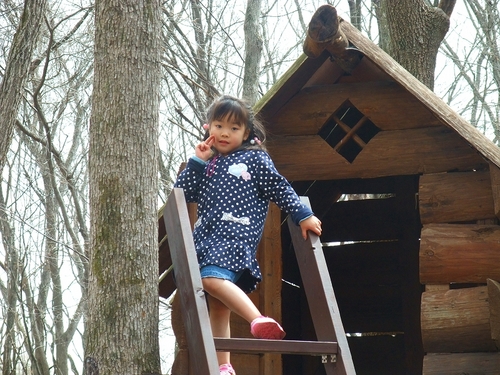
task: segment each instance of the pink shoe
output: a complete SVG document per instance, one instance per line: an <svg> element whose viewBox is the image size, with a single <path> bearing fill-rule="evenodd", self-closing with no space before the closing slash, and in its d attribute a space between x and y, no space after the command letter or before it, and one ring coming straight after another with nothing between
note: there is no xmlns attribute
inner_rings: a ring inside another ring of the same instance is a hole
<svg viewBox="0 0 500 375"><path fill-rule="evenodd" d="M235 371L231 364L229 363L227 364L223 364L219 366L220 371L220 375L236 375Z"/></svg>
<svg viewBox="0 0 500 375"><path fill-rule="evenodd" d="M280 340L284 338L286 334L282 327L273 319L269 317L262 316L255 319L251 322L251 333L254 337L262 339L275 339Z"/></svg>

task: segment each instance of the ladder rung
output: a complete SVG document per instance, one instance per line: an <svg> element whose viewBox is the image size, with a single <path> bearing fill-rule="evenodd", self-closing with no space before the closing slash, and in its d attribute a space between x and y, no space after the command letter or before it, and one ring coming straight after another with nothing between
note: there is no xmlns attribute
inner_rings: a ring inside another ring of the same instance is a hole
<svg viewBox="0 0 500 375"><path fill-rule="evenodd" d="M337 342L321 341L282 340L273 340L244 338L214 338L215 346L217 351L226 351L244 353L277 353L303 355L332 355L337 354L338 349Z"/></svg>

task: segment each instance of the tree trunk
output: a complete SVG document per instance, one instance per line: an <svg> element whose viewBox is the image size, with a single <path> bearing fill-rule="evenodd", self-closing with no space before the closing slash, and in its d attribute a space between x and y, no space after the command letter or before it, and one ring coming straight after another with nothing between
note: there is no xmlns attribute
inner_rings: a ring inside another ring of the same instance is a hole
<svg viewBox="0 0 500 375"><path fill-rule="evenodd" d="M16 346L15 339L15 319L17 311L17 304L19 273L19 257L15 246L13 237L14 233L8 216L2 189L0 189L0 231L2 235L3 246L6 253L7 281L7 289L3 299L7 302L7 313L4 318L5 330L6 334L2 351L2 375L14 375L16 372L14 359Z"/></svg>
<svg viewBox="0 0 500 375"><path fill-rule="evenodd" d="M350 13L350 20L351 24L359 30L361 31L362 22L361 7L361 0L348 0Z"/></svg>
<svg viewBox="0 0 500 375"><path fill-rule="evenodd" d="M90 138L89 161L91 244L85 366L106 374L148 374L160 372L158 333L158 268L157 233L158 155L160 38L160 2L146 0L97 0L95 6L95 48L93 106L90 124Z"/></svg>
<svg viewBox="0 0 500 375"><path fill-rule="evenodd" d="M5 164L8 151L12 140L15 121L17 117L17 112L23 96L23 87L27 79L33 52L35 49L43 16L45 12L46 4L46 0L37 0L31 1L25 0L24 9L15 35L9 53L3 77L0 86L0 127L3 130L0 133L0 176Z"/></svg>
<svg viewBox="0 0 500 375"><path fill-rule="evenodd" d="M260 63L263 47L263 43L259 33L260 24L259 26L261 7L261 0L248 0L244 25L245 37L245 62L243 84L243 92L242 96L253 106L257 101L259 94L259 89Z"/></svg>
<svg viewBox="0 0 500 375"><path fill-rule="evenodd" d="M380 12L387 17L387 25L379 24L380 30L388 29L388 40L385 40L387 51L399 63L424 84L432 90L434 86L434 75L438 50L441 43L449 28L451 14L456 0L442 0L438 8L426 4L423 0L402 0L396 1L380 0Z"/></svg>

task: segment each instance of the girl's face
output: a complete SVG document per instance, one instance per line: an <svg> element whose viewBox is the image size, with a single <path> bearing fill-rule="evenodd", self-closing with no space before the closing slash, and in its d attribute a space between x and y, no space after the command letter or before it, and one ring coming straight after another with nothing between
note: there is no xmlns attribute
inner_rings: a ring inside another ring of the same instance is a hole
<svg viewBox="0 0 500 375"><path fill-rule="evenodd" d="M227 116L221 120L215 120L211 122L209 130L210 135L215 137L213 146L221 155L225 156L239 148L249 135L249 131L246 126L235 122L232 116Z"/></svg>

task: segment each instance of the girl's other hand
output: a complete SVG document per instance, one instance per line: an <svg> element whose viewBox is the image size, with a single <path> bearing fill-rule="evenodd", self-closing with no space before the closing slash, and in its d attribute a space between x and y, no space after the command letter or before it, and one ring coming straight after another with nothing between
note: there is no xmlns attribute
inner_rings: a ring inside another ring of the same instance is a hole
<svg viewBox="0 0 500 375"><path fill-rule="evenodd" d="M215 136L212 135L204 141L198 144L195 149L195 155L199 158L203 160L208 161L213 155L214 154L211 148L213 145L215 141Z"/></svg>
<svg viewBox="0 0 500 375"><path fill-rule="evenodd" d="M313 232L317 235L320 236L322 232L321 221L314 215L300 222L300 226L302 231L302 235L305 241L307 239L308 235L307 236L307 231L309 230Z"/></svg>

